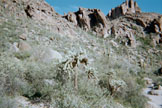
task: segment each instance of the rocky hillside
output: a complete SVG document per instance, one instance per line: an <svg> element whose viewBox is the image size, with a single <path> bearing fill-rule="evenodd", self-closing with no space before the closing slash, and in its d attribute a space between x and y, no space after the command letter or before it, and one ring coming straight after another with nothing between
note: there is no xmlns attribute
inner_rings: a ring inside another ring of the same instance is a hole
<svg viewBox="0 0 162 108"><path fill-rule="evenodd" d="M0 108L151 108L160 107L159 100L157 105L152 104L148 98L147 93L143 95L143 88L146 88L150 80L147 79L152 79L151 84L153 84L152 89L158 89L159 91L162 84L162 33L162 15L155 13L143 13L136 2L132 0L127 1L113 9L105 16L100 9L91 9L81 8L76 12L70 12L66 15L62 16L57 13L52 7L43 0L0 0L0 83ZM150 94L151 95L157 95L154 93ZM156 101L156 97L152 99Z"/></svg>
<svg viewBox="0 0 162 108"><path fill-rule="evenodd" d="M135 41L133 36L131 35L141 35L142 37L146 37L147 34L144 33L146 33L150 34L151 33L155 33L158 35L153 37L154 44L161 42L162 35L161 26L162 25L161 21L162 17L160 14L152 13L145 13L141 12L141 9L139 8L137 3L132 0L127 1L117 7L112 9L108 14L106 17L99 9L91 9L79 8L79 11L73 13L71 12L70 12L66 15L62 17L67 19L67 20L82 28L86 31L90 31L95 35L101 36L103 37L107 37L110 35L116 35L114 36L120 35L120 36L129 38L130 41ZM137 31L138 27L140 31L140 32ZM155 42L156 40L157 38L157 42ZM135 42L131 42L132 44Z"/></svg>

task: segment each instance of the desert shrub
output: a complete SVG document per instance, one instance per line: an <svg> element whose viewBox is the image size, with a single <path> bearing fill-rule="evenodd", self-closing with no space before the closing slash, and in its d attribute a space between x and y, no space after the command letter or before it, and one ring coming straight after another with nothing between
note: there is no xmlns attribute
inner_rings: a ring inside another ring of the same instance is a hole
<svg viewBox="0 0 162 108"><path fill-rule="evenodd" d="M123 104L130 106L133 108L143 108L146 102L147 101L145 97L141 94L142 92L143 85L140 85L139 85L137 80L140 80L135 78L137 77L132 78L134 77L130 76L126 78L125 77L125 81L127 85L127 87L123 89L115 95L117 99L122 100ZM143 82L141 83L143 84Z"/></svg>
<svg viewBox="0 0 162 108"><path fill-rule="evenodd" d="M85 79L80 82L84 83L85 84L80 85L79 86L78 91L76 91L69 85L71 85L70 83L65 86L63 86L57 87L60 89L56 89L54 92L53 98L52 103L51 101L53 107L66 108L100 108L104 107L109 108L123 108L122 105L118 104L115 102L109 97L103 95L104 91L100 89L100 88L96 86L92 86L93 84L88 82L88 84L86 84L85 83L87 83L87 79L86 81Z"/></svg>
<svg viewBox="0 0 162 108"><path fill-rule="evenodd" d="M105 57L105 55L103 60L101 57L100 61L101 60L98 68L100 69L99 71L103 73L98 75L100 76L99 79L100 79L99 84L101 88L106 88L108 92L107 91L107 95L109 95L113 96L113 97L124 105L129 106L133 108L142 108L144 105L146 101L144 97L142 94L141 89L145 86L143 78L144 76L143 72L141 72L141 70L138 66L131 63L129 59L124 57L125 56L119 56L115 54L114 55L114 51L113 54L110 54L109 57ZM118 90L113 89L116 87ZM100 68L101 67L103 68ZM140 104L137 104L138 103Z"/></svg>
<svg viewBox="0 0 162 108"><path fill-rule="evenodd" d="M15 100L10 97L6 96L0 96L0 108L17 108L17 106L15 102Z"/></svg>
<svg viewBox="0 0 162 108"><path fill-rule="evenodd" d="M84 102L83 99L82 99L78 96L74 94L63 93L60 97L58 97L52 102L52 106L54 107L63 108L89 108L89 105Z"/></svg>
<svg viewBox="0 0 162 108"><path fill-rule="evenodd" d="M49 66L46 66L47 64L42 64L32 63L33 62L26 64L26 71L24 73L24 79L28 82L27 89L23 91L22 95L26 96L27 97L32 100L38 101L47 100L45 101L50 101L52 96L52 93L54 88L53 83L54 85L53 79L55 75L54 65L50 64L48 64Z"/></svg>
<svg viewBox="0 0 162 108"><path fill-rule="evenodd" d="M114 108L112 107L117 108L117 107L113 101L111 103L108 96L109 92L108 90L104 88L100 88L99 84L98 86L98 82L99 80L97 75L96 77L97 72L95 72L95 69L88 65L84 67L87 69L80 68L81 63L80 65L79 61L81 61L83 60L79 57L75 55L70 58L69 58L64 62L58 65L59 67L59 69L55 78L56 80L59 84L58 89L54 89L54 93L52 101L53 106L57 107L70 108L72 107L77 108L89 108L93 107L94 108L103 107ZM77 79L77 89L75 86L75 72L77 71L78 78ZM72 68L75 67L76 69Z"/></svg>
<svg viewBox="0 0 162 108"><path fill-rule="evenodd" d="M21 87L21 84L20 83L22 82L21 79L23 76L24 69L22 64L23 63L19 61L13 57L9 57L5 54L2 54L0 57L0 72L1 76L0 79L1 83L4 93L10 94L10 95L12 94L13 95L19 91ZM10 55L9 52L8 55Z"/></svg>
<svg viewBox="0 0 162 108"><path fill-rule="evenodd" d="M137 77L136 80L137 84L138 84L143 87L145 87L145 82L143 78L141 77Z"/></svg>
<svg viewBox="0 0 162 108"><path fill-rule="evenodd" d="M109 95L113 96L114 95L115 95L120 88L124 88L126 86L125 82L118 77L117 78L116 72L112 69L108 71L107 74L108 75L105 75L100 79L99 84L101 88L107 88L107 90L111 93Z"/></svg>
<svg viewBox="0 0 162 108"><path fill-rule="evenodd" d="M156 85L158 89L158 85L161 85L162 87L162 77L160 76L152 76L152 78L155 84L155 87Z"/></svg>
<svg viewBox="0 0 162 108"><path fill-rule="evenodd" d="M150 44L152 40L151 39L150 35L148 35L145 37L136 36L136 40L141 42L143 44L139 47L143 49L140 50L146 50L146 48L149 49L147 48L151 48L151 44Z"/></svg>
<svg viewBox="0 0 162 108"><path fill-rule="evenodd" d="M49 86L47 83L46 85L44 80L49 79L49 80L53 78L54 74L54 68L51 63L51 65L47 66L47 64L39 64L34 62L30 62L22 61L18 59L15 58L13 54L13 56L8 53L8 55L5 54L0 56L0 79L1 83L0 92L1 90L3 94L10 95L17 95L15 94L25 95L28 97L33 99L35 96L36 95L40 93L42 95L38 98L43 98L47 100L50 100L50 96L53 88L53 86Z"/></svg>
<svg viewBox="0 0 162 108"><path fill-rule="evenodd" d="M20 31L16 31L17 27L17 23L15 21L14 23L14 18L12 19L13 18L9 19L6 19L8 20L1 23L3 24L0 24L0 36L1 34L0 40L0 44L1 48L0 46L0 51L5 51L9 48L9 44L15 42L19 41L18 40L18 36L21 32Z"/></svg>
<svg viewBox="0 0 162 108"><path fill-rule="evenodd" d="M143 108L145 104L147 101L145 97L138 91L141 91L137 89L139 88L133 90L129 90L127 93L126 99L125 97L126 100L125 101L129 103L133 108Z"/></svg>
<svg viewBox="0 0 162 108"><path fill-rule="evenodd" d="M22 52L18 52L14 53L15 57L19 59L24 60L30 57L31 56L30 52L26 51Z"/></svg>

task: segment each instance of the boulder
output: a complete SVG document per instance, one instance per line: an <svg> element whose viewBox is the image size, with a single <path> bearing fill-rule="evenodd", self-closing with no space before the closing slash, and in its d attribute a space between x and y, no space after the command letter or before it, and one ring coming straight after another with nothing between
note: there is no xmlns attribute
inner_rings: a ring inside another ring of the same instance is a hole
<svg viewBox="0 0 162 108"><path fill-rule="evenodd" d="M69 12L65 17L67 18L65 19L69 19L67 20L75 24L76 25L78 25L77 19L75 13L71 12Z"/></svg>
<svg viewBox="0 0 162 108"><path fill-rule="evenodd" d="M160 90L152 90L148 93L151 95L153 95L162 96L162 91Z"/></svg>
<svg viewBox="0 0 162 108"><path fill-rule="evenodd" d="M127 34L129 41L129 45L130 43L131 47L136 47L136 41L134 36L131 31L129 34Z"/></svg>
<svg viewBox="0 0 162 108"><path fill-rule="evenodd" d="M153 82L153 80L149 78L148 79L147 77L143 79L145 80L147 85L151 85ZM141 62L143 60L142 58Z"/></svg>
<svg viewBox="0 0 162 108"><path fill-rule="evenodd" d="M20 51L27 51L31 49L31 47L27 42L23 41L19 42L17 47L18 47Z"/></svg>
<svg viewBox="0 0 162 108"><path fill-rule="evenodd" d="M27 38L26 34L22 34L18 37L21 38L19 39L26 40L26 36Z"/></svg>
<svg viewBox="0 0 162 108"><path fill-rule="evenodd" d="M63 16L63 18L65 18L69 21L73 23L78 26L87 31L90 30L95 31L93 32L97 32L95 33L102 36L106 36L108 34L107 31L108 30L107 25L108 24L107 20L105 16L101 11L102 10L97 9L93 9L79 8L79 10L78 11L73 13L71 12L67 13L69 14Z"/></svg>
<svg viewBox="0 0 162 108"><path fill-rule="evenodd" d="M160 85L158 85L158 90L162 90L162 86Z"/></svg>
<svg viewBox="0 0 162 108"><path fill-rule="evenodd" d="M61 61L62 59L62 55L58 52L54 50L49 48L50 49L45 50L44 56L43 57L43 61L47 62L53 60Z"/></svg>
<svg viewBox="0 0 162 108"><path fill-rule="evenodd" d="M38 48L40 49L36 48L34 51L33 55L33 59L39 61L46 63L48 63L54 60L56 62L60 62L62 59L62 55L58 52L50 48Z"/></svg>
<svg viewBox="0 0 162 108"><path fill-rule="evenodd" d="M115 47L119 47L119 45L113 40L111 40L110 43Z"/></svg>
<svg viewBox="0 0 162 108"><path fill-rule="evenodd" d="M130 1L126 0L124 3L117 7L110 10L107 16L109 18L114 19L127 14L141 13L141 9L139 7L137 3L132 0L128 0Z"/></svg>

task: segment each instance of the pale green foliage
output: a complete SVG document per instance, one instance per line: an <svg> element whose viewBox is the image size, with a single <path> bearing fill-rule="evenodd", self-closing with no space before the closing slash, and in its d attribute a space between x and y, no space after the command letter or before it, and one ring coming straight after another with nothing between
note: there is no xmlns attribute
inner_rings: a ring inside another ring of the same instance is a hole
<svg viewBox="0 0 162 108"><path fill-rule="evenodd" d="M17 106L15 102L15 100L10 97L4 96L6 97L0 97L0 108L17 108Z"/></svg>
<svg viewBox="0 0 162 108"><path fill-rule="evenodd" d="M111 79L113 80L109 80L111 81L109 82L111 86L118 87L123 87L127 84L122 80L116 79Z"/></svg>

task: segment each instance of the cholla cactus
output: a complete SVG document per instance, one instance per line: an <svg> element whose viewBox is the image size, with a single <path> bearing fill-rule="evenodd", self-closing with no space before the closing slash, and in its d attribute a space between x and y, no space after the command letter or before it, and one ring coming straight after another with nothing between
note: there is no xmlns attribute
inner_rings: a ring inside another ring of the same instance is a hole
<svg viewBox="0 0 162 108"><path fill-rule="evenodd" d="M78 78L78 71L76 70L76 66L77 68L79 64L85 64L85 67L88 63L88 60L83 53L79 53L74 55L73 55L69 57L66 61L62 63L62 65L61 69L63 73L63 76L64 74L66 78L71 79L72 79L72 76L74 76L74 85L75 89L79 88L76 86L78 86L77 82Z"/></svg>
<svg viewBox="0 0 162 108"><path fill-rule="evenodd" d="M117 92L120 88L122 88L126 86L126 83L122 80L116 79L113 79L109 80L109 88L111 92L112 97L116 91Z"/></svg>
<svg viewBox="0 0 162 108"><path fill-rule="evenodd" d="M84 55L83 53L78 53L80 54L73 55L70 57L64 62L63 63L64 65L63 70L67 73L68 73L69 78L71 78L71 74L75 73L74 72L74 68L76 67L81 63L87 65L88 64L88 60Z"/></svg>
<svg viewBox="0 0 162 108"><path fill-rule="evenodd" d="M112 96L116 93L114 92L116 92L121 88L125 87L126 85L126 84L123 80L119 79L116 75L116 72L113 70L111 70L108 74L108 86L110 87L108 87L110 91Z"/></svg>
<svg viewBox="0 0 162 108"><path fill-rule="evenodd" d="M86 72L89 80L90 79L94 79L98 81L98 79L96 75L97 72L96 69L89 66L86 66Z"/></svg>

